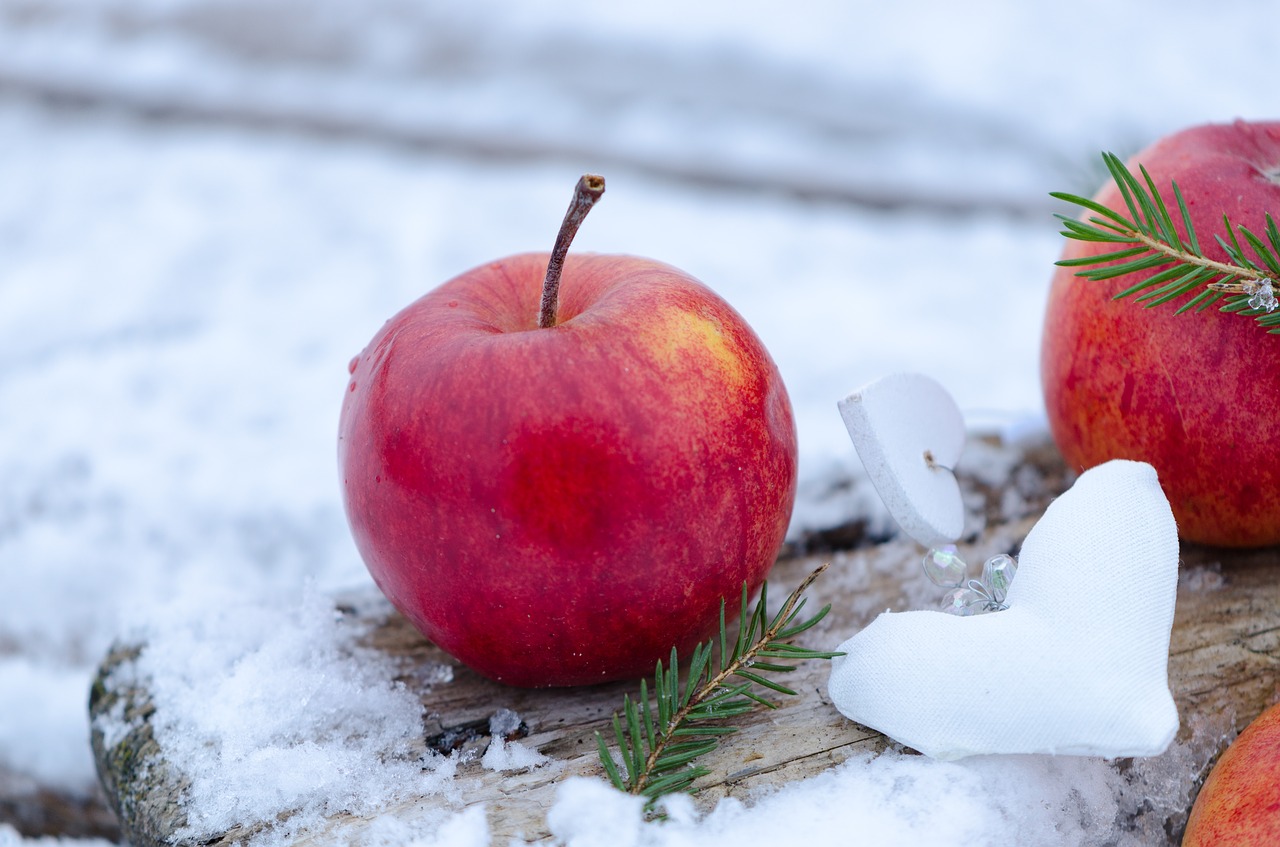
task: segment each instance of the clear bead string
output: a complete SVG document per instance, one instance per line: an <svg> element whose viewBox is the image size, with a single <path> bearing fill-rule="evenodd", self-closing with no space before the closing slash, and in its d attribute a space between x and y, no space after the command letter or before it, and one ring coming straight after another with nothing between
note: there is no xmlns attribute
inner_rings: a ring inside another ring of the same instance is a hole
<svg viewBox="0 0 1280 847"><path fill-rule="evenodd" d="M999 554L988 559L984 564L980 578L968 578L968 566L958 554L953 544L940 548L931 548L923 559L923 569L927 577L938 586L947 589L940 604L943 610L952 614L965 616L1008 609L1004 599L1017 571L1017 560L1006 554Z"/></svg>

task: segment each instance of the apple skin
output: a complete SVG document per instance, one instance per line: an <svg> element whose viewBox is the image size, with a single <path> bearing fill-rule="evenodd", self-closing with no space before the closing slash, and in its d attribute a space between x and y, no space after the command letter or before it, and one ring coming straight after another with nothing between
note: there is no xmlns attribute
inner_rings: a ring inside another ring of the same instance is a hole
<svg viewBox="0 0 1280 847"><path fill-rule="evenodd" d="M1182 847L1249 847L1280 844L1280 705L1269 707L1244 730L1220 757L1202 787L1192 808L1182 842Z"/></svg>
<svg viewBox="0 0 1280 847"><path fill-rule="evenodd" d="M1155 466L1184 540L1226 547L1264 546L1280 542L1280 418L1280 337L1269 334L1249 318L1215 310L1177 315L1174 303L1147 309L1128 298L1116 301L1111 297L1152 272L1096 282L1075 277L1073 268L1059 268L1052 279L1042 339L1041 376L1047 416L1052 434L1068 463L1080 471L1114 458L1145 461ZM1146 166L1179 227L1181 220L1169 183L1176 181L1186 201L1204 254L1222 262L1228 257L1212 236L1223 233L1222 214L1263 237L1266 211L1280 218L1280 123L1237 123L1199 126L1166 137L1135 156L1127 165L1140 180L1137 163ZM1069 240L1063 258L1106 252L1109 245ZM1094 199L1114 210L1127 208L1111 182Z"/></svg>
<svg viewBox="0 0 1280 847"><path fill-rule="evenodd" d="M495 680L522 687L566 686L648 676L675 645L683 655L718 628L721 597L734 617L744 581L754 591L764 579L784 540L795 496L797 457L793 414L781 377L762 343L734 310L708 288L675 268L636 257L570 254L563 269L558 325L541 330L535 326L548 254L524 254L480 266L434 289L390 319L356 359L340 416L339 460L346 510L357 546L378 587L421 632L466 665Z"/></svg>

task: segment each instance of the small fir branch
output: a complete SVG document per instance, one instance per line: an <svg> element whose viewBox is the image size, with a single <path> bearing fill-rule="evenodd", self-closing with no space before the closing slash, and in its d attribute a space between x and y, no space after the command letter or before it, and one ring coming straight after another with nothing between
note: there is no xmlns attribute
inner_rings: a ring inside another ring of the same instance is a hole
<svg viewBox="0 0 1280 847"><path fill-rule="evenodd" d="M625 696L621 715L613 715L614 738L623 766L619 769L601 733L596 733L598 751L605 773L617 789L646 798L649 811L662 795L692 791L693 782L710 771L693 760L716 749L722 739L738 730L721 722L760 707L778 708L760 689L793 696L798 693L772 679L770 675L794 671L796 662L809 659L829 659L843 654L819 651L795 645L791 640L820 622L830 610L829 604L808 619L797 620L806 602L802 595L827 567L824 563L806 578L771 617L767 610L767 582L762 587L754 611L748 609L748 589L744 582L740 603L740 625L736 637L731 638L726 624L725 601L721 601L719 635L697 645L689 659L685 681L681 684L681 662L673 646L668 664L657 663L651 691L648 680L641 680L639 697Z"/></svg>
<svg viewBox="0 0 1280 847"><path fill-rule="evenodd" d="M1060 260L1059 266L1081 268L1075 275L1096 281L1137 273L1154 272L1114 296L1118 299L1132 297L1149 308L1187 297L1175 312L1201 311L1228 295L1218 310L1250 316L1271 333L1280 335L1280 312L1275 294L1280 290L1280 231L1270 213L1265 216L1265 239L1223 217L1225 236L1215 234L1216 243L1227 253L1227 263L1205 257L1177 182L1171 182L1177 217L1186 234L1180 235L1174 218L1147 170L1140 166L1141 181L1114 154L1103 153L1104 162L1123 199L1128 216L1085 197L1054 191L1050 195L1094 213L1085 221L1058 215L1065 237L1086 242L1106 243L1114 248L1099 255Z"/></svg>

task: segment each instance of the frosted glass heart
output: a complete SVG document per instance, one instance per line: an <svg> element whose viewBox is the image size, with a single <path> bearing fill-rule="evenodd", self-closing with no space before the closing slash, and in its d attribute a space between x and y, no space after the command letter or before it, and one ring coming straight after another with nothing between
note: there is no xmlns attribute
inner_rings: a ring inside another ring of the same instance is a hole
<svg viewBox="0 0 1280 847"><path fill-rule="evenodd" d="M1167 677L1169 643L1175 604L1179 548L1175 521L1151 465L1118 459L1085 472L1069 491L1052 503L1025 540L1003 611L964 618L930 610L883 614L837 649L848 654L835 660L829 683L830 697L841 713L931 757L950 760L978 754L1049 753L1113 757L1157 755L1166 749L1180 725Z"/></svg>
<svg viewBox="0 0 1280 847"><path fill-rule="evenodd" d="M964 512L960 489L952 471L959 458L966 438L963 417L949 393L935 381L917 373L892 374L864 386L837 404L863 466L890 514L908 535L927 547L940 546L957 540L963 532Z"/></svg>

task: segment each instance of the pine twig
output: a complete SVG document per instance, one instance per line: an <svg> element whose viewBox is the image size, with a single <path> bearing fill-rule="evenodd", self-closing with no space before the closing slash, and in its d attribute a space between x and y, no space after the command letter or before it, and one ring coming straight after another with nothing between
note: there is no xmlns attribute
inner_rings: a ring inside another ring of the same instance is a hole
<svg viewBox="0 0 1280 847"><path fill-rule="evenodd" d="M726 624L725 601L721 601L719 635L694 647L683 687L680 682L680 660L674 647L666 668L660 659L655 670L652 707L648 680L641 680L639 698L624 697L622 716L613 714L613 731L624 769L617 766L601 733L596 733L598 751L605 773L618 790L646 797L649 810L665 794L691 791L694 781L710 772L693 761L717 748L723 738L736 732L738 728L717 722L743 714L759 706L778 707L757 690L762 688L786 695L798 694L767 675L795 671L795 661L836 657L839 653L812 650L790 643L796 636L817 624L830 610L829 604L810 618L796 622L806 602L802 595L828 565L823 563L802 582L771 618L767 610L767 582L762 586L757 604L748 616L748 588L744 582L741 598L740 625L736 638L730 638Z"/></svg>
<svg viewBox="0 0 1280 847"><path fill-rule="evenodd" d="M1225 214L1222 220L1226 236L1215 234L1215 240L1229 258L1225 263L1204 256L1186 204L1176 182L1170 183L1185 236L1179 234L1173 217L1146 169L1140 166L1141 182L1115 154L1103 153L1103 159L1123 199L1129 216L1089 199L1055 191L1050 195L1095 213L1084 221L1056 214L1065 227L1061 235L1076 240L1114 245L1115 249L1096 255L1058 261L1059 266L1084 268L1075 275L1096 281L1134 274L1148 274L1115 296L1116 300L1132 296L1149 308L1189 296L1175 314L1191 310L1201 311L1231 293L1220 311L1248 315L1273 334L1280 334L1280 306L1275 295L1280 288L1280 231L1270 213L1265 214L1265 240L1241 225L1233 225ZM1254 259L1247 255L1241 241L1253 251Z"/></svg>

